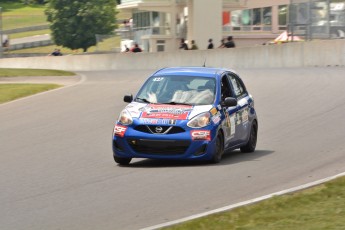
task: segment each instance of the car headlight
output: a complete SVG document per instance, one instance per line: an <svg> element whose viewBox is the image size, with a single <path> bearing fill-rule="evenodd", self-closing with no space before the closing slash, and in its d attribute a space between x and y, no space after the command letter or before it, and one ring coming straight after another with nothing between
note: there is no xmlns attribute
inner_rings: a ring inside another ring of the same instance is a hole
<svg viewBox="0 0 345 230"><path fill-rule="evenodd" d="M129 112L125 109L121 111L118 121L120 123L123 125L129 125L133 123L133 120Z"/></svg>
<svg viewBox="0 0 345 230"><path fill-rule="evenodd" d="M187 124L188 127L195 128L201 128L207 126L210 122L210 114L209 112L205 112L205 113L200 114L191 119Z"/></svg>

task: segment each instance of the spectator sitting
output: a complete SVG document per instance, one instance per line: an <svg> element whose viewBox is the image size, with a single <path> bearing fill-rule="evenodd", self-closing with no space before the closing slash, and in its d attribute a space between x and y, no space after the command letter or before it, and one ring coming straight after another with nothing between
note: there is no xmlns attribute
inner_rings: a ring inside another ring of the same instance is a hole
<svg viewBox="0 0 345 230"><path fill-rule="evenodd" d="M192 40L191 43L191 48L189 49L193 50L197 50L198 48L198 46L196 44L194 40Z"/></svg>
<svg viewBox="0 0 345 230"><path fill-rule="evenodd" d="M136 42L134 46L131 51L132 52L137 53L138 52L142 52L142 50Z"/></svg>
<svg viewBox="0 0 345 230"><path fill-rule="evenodd" d="M60 50L61 49L56 49L50 54L48 55L51 56L62 56L62 54Z"/></svg>
<svg viewBox="0 0 345 230"><path fill-rule="evenodd" d="M233 37L232 36L228 36L227 41L225 44L225 48L235 48L235 44L233 40Z"/></svg>
<svg viewBox="0 0 345 230"><path fill-rule="evenodd" d="M220 46L217 48L225 48L225 43L223 38L221 41L221 42Z"/></svg>
<svg viewBox="0 0 345 230"><path fill-rule="evenodd" d="M188 48L187 44L186 44L184 39L181 39L181 41L179 49L188 50Z"/></svg>

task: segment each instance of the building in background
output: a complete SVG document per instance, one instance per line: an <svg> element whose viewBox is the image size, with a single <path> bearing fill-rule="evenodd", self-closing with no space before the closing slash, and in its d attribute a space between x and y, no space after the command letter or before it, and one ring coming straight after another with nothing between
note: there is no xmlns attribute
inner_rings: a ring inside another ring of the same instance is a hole
<svg viewBox="0 0 345 230"><path fill-rule="evenodd" d="M139 43L147 51L151 52L170 51L174 51L178 49L182 37L188 41L195 40L200 49L206 49L208 45L208 41L211 37L215 42L221 40L223 36L222 27L222 12L229 12L233 10L244 9L246 0L122 0L118 6L118 10L131 13L132 17L126 21L126 25L119 31L122 35L123 40L123 44L134 41Z"/></svg>
<svg viewBox="0 0 345 230"><path fill-rule="evenodd" d="M260 45L268 42L286 31L309 39L318 37L323 38L341 36L342 32L341 27L345 26L345 3L340 3L331 7L331 0L206 0L122 0L117 8L132 15L120 32L123 40L123 44L137 42L148 52L176 51L182 37L188 41L195 40L201 50L207 49L208 41L212 37L216 48L220 44L220 40L229 36L233 36L237 47Z"/></svg>

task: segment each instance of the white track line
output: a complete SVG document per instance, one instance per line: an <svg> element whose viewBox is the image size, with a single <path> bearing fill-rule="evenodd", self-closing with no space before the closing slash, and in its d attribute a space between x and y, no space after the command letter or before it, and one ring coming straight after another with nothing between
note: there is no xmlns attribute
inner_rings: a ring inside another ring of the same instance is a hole
<svg viewBox="0 0 345 230"><path fill-rule="evenodd" d="M153 230L173 225L188 221L213 214L230 210L238 207L255 203L271 198L275 196L286 194L294 192L315 186L326 182L330 181L339 177L345 176L345 172L343 172L343 173L323 179L295 187L277 192L267 195L249 200L238 203L213 210L194 215L180 219L164 223L149 227L143 228L140 230Z"/></svg>

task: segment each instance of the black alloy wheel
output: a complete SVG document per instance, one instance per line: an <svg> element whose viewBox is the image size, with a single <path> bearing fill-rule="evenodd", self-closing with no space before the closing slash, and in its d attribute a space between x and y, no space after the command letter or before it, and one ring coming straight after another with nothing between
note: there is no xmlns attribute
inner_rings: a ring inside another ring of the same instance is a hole
<svg viewBox="0 0 345 230"><path fill-rule="evenodd" d="M217 135L216 144L216 148L211 160L211 163L219 163L221 160L222 156L224 152L223 138L221 134L219 134Z"/></svg>

